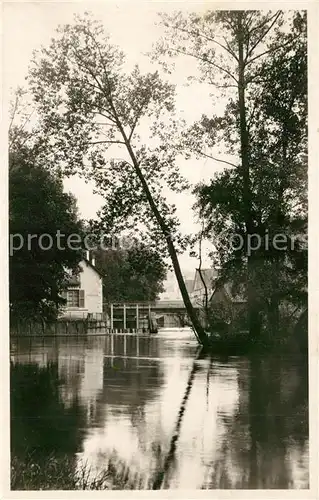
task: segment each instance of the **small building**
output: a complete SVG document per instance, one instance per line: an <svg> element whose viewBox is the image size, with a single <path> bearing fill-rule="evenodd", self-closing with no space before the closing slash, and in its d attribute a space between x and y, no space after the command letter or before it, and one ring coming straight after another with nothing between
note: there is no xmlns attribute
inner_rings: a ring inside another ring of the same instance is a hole
<svg viewBox="0 0 319 500"><path fill-rule="evenodd" d="M207 268L195 270L195 274L193 279L185 279L185 284L191 301L194 308L198 311L201 320L207 327L210 320L215 323L222 322L229 324L233 323L237 318L245 315L246 305L246 300L244 291L234 287L231 281L223 282L219 279L219 269ZM185 325L189 322L183 300L180 295L179 299L169 300L162 299L156 302L152 309L156 314L157 322L159 327L180 327ZM205 312L206 301L207 299L207 309Z"/></svg>
<svg viewBox="0 0 319 500"><path fill-rule="evenodd" d="M67 300L66 305L63 310L62 316L66 317L81 318L86 318L90 313L97 319L102 318L103 308L103 276L95 266L95 259L90 257L87 253L87 258L83 258L79 265L80 269L79 273L71 275L68 281L67 289L63 293L63 297Z"/></svg>
<svg viewBox="0 0 319 500"><path fill-rule="evenodd" d="M224 321L228 324L234 323L240 317L244 318L245 314L247 301L243 287L234 287L230 281L225 283L217 283L215 288L210 298L209 305L212 316L219 320Z"/></svg>
<svg viewBox="0 0 319 500"><path fill-rule="evenodd" d="M188 289L190 296L192 302L194 306L201 307L205 305L206 295L208 303L215 289L215 285L216 281L218 275L216 270L210 268L208 269L196 269L192 287Z"/></svg>
<svg viewBox="0 0 319 500"><path fill-rule="evenodd" d="M193 306L199 309L200 318L205 322L210 321L214 323L223 322L226 324L231 324L237 319L245 314L246 304L245 294L242 287L236 289L230 281L226 282L222 282L219 278L217 269L196 269L193 285L190 296ZM205 313L205 306L207 302L207 309ZM210 319L208 320L207 313Z"/></svg>

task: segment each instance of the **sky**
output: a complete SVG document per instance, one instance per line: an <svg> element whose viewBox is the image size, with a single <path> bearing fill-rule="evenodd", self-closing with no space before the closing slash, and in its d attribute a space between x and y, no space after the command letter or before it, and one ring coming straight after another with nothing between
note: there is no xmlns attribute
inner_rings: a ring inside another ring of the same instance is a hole
<svg viewBox="0 0 319 500"><path fill-rule="evenodd" d="M111 37L111 41L121 47L130 62L139 64L144 71L154 71L154 67L145 53L152 49L152 44L158 40L162 33L161 28L156 25L159 11L171 11L177 9L194 10L194 4L173 2L121 2L116 4L106 1L102 3L88 2L35 2L19 3L11 2L3 4L3 27L4 95L9 96L10 90L18 85L24 85L33 50L48 44L59 24L72 22L74 15L89 11L102 23ZM186 86L186 77L197 72L196 66L189 61L187 65L178 63L173 77L178 89L176 105L181 117L182 115L190 124L200 117L202 113L216 112L222 108L207 95L213 90L202 84ZM72 192L77 198L80 215L86 219L95 218L104 201L101 197L92 193L94 185L85 183L83 179L74 177L65 180L65 189ZM197 161L181 161L180 167L181 173L194 183L211 178L215 171L221 169L220 164L208 159ZM192 210L194 199L190 194L178 194L172 201L176 204L182 228L186 233L198 230ZM181 256L181 266L186 273L197 268L198 261L187 254ZM196 11L205 10L205 4L196 3ZM209 260L204 253L204 267L210 266Z"/></svg>

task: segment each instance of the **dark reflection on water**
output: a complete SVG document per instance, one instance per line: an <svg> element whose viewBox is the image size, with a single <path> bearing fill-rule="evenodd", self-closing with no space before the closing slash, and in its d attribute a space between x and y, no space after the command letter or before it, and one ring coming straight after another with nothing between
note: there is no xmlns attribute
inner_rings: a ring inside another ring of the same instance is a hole
<svg viewBox="0 0 319 500"><path fill-rule="evenodd" d="M308 403L307 364L304 358L255 357L208 358L201 356L189 332L185 330L178 332L161 332L154 337L116 336L79 338L13 339L11 343L11 445L15 454L22 454L28 449L40 456L52 452L72 455L77 464L87 461L94 470L101 471L111 456L118 469L125 469L135 489L183 488L194 489L265 488L308 488Z"/></svg>

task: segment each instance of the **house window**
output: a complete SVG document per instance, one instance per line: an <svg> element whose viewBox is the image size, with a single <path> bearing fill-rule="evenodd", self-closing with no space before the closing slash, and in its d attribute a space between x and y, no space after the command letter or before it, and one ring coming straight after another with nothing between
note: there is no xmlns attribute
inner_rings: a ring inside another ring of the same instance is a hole
<svg viewBox="0 0 319 500"><path fill-rule="evenodd" d="M78 290L68 290L67 293L67 307L80 307L80 290L76 289Z"/></svg>

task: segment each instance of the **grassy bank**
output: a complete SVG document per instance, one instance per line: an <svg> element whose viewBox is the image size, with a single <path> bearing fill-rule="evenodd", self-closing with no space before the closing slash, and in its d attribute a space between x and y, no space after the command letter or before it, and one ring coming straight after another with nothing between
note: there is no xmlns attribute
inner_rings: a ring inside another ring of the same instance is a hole
<svg viewBox="0 0 319 500"><path fill-rule="evenodd" d="M289 329L282 328L277 331L272 333L267 331L260 332L259 338L252 340L249 336L248 331L242 331L233 329L225 330L221 332L213 331L208 331L209 345L206 351L216 355L220 354L239 355L246 355L258 353L291 354L303 354L307 355L308 351L308 333L306 327L297 334Z"/></svg>
<svg viewBox="0 0 319 500"><path fill-rule="evenodd" d="M90 466L86 463L76 464L76 458L68 455L58 456L53 453L47 456L37 457L31 453L27 453L19 457L12 454L11 461L11 490L101 490L134 489L134 484L128 469L121 464L116 464L116 461L111 456L106 462L105 469L99 473L94 472Z"/></svg>

